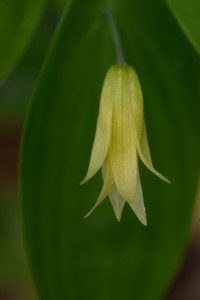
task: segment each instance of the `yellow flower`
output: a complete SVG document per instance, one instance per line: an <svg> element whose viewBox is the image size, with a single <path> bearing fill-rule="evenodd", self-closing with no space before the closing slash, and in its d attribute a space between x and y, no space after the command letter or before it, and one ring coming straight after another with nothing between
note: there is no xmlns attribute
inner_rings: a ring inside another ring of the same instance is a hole
<svg viewBox="0 0 200 300"><path fill-rule="evenodd" d="M138 165L138 155L146 167L161 179L169 183L168 179L155 170L152 164L150 152L148 143L144 118L143 101L140 83L137 75L132 67L125 65L113 65L108 71L104 82L100 101L100 105L95 138L92 150L88 171L82 183L87 181L102 167L103 187L95 205L85 217L87 217L108 195L114 210L117 220L120 221L122 212L125 202L127 202L135 213L139 220L145 225L147 224L145 209L144 205Z"/></svg>

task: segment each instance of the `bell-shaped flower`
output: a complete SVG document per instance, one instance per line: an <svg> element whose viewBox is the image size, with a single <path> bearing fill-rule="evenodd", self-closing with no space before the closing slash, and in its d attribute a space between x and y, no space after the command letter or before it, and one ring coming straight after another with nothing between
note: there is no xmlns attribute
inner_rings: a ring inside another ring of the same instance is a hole
<svg viewBox="0 0 200 300"><path fill-rule="evenodd" d="M138 156L146 166L146 167L161 179L169 183L168 179L155 170L152 163L148 142L144 117L143 100L140 83L137 75L133 68L127 65L114 65L109 68L104 82L100 101L100 105L95 138L92 150L88 171L82 183L88 181L102 167L103 187L95 205L86 216L86 217L108 196L113 207L117 220L120 221L122 212L125 202L128 203L140 221L145 225L147 224L145 209L143 199L143 194L140 179L138 164Z"/></svg>

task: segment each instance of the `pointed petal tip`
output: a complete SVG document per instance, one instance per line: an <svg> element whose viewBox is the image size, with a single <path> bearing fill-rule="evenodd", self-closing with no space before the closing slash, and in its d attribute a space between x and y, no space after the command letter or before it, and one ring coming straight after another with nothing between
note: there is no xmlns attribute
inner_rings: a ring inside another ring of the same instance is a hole
<svg viewBox="0 0 200 300"><path fill-rule="evenodd" d="M145 226L147 226L147 219L145 209L142 213L141 211L140 214L136 214L137 217L141 223Z"/></svg>
<svg viewBox="0 0 200 300"><path fill-rule="evenodd" d="M147 220L145 216L145 218L142 222L142 220L140 220L143 225L146 226L147 226Z"/></svg>
<svg viewBox="0 0 200 300"><path fill-rule="evenodd" d="M82 185L86 183L87 182L87 178L85 177L80 183L80 185Z"/></svg>
<svg viewBox="0 0 200 300"><path fill-rule="evenodd" d="M89 217L90 213L91 212L87 213L87 214L83 216L83 219L85 219Z"/></svg>
<svg viewBox="0 0 200 300"><path fill-rule="evenodd" d="M167 178L161 174L159 172L158 174L154 174L156 175L162 180L165 182L169 184L171 184L171 181L167 179L169 178ZM158 175L159 173L159 177Z"/></svg>
<svg viewBox="0 0 200 300"><path fill-rule="evenodd" d="M144 154L142 150L139 142L138 139L137 135L135 133L136 142L136 146L138 153L139 156L141 160L148 169L154 174L162 180L169 184L171 184L171 182L164 176L160 173L154 168L151 160L149 148L147 151L149 158L147 159ZM145 149L147 149L148 145L148 143L146 140L146 145Z"/></svg>
<svg viewBox="0 0 200 300"><path fill-rule="evenodd" d="M166 179L165 182L169 184L173 183L172 182L166 178L164 179Z"/></svg>
<svg viewBox="0 0 200 300"><path fill-rule="evenodd" d="M80 183L80 185L82 185L86 183L88 181L94 176L88 173L86 175Z"/></svg>
<svg viewBox="0 0 200 300"><path fill-rule="evenodd" d="M132 208L134 207L131 207L139 221L145 226L147 226L147 219L145 210L139 210L139 211Z"/></svg>
<svg viewBox="0 0 200 300"><path fill-rule="evenodd" d="M140 222L145 226L147 226L147 221L146 212L144 206L143 208L135 206L135 205L129 203L130 206L133 211Z"/></svg>
<svg viewBox="0 0 200 300"><path fill-rule="evenodd" d="M120 223L121 219L121 215L119 216L118 217L115 213L115 216L118 222Z"/></svg>
<svg viewBox="0 0 200 300"><path fill-rule="evenodd" d="M167 178L159 172L152 166L154 165L152 165L142 157L140 155L140 157L144 164L152 173L165 182L169 184L171 184L171 181L167 180L169 179Z"/></svg>
<svg viewBox="0 0 200 300"><path fill-rule="evenodd" d="M142 159L141 159L147 168L155 175L163 181L169 184L171 184L171 181L163 175L160 173L152 166L146 161L145 161Z"/></svg>
<svg viewBox="0 0 200 300"><path fill-rule="evenodd" d="M121 218L125 202L125 201L119 193L115 185L114 186L110 193L109 192L109 197L114 213L117 220L119 223L121 220Z"/></svg>
<svg viewBox="0 0 200 300"><path fill-rule="evenodd" d="M95 209L99 204L96 202L95 204L89 212L83 217L84 219L90 216L90 215Z"/></svg>
<svg viewBox="0 0 200 300"><path fill-rule="evenodd" d="M118 222L120 223L122 215L123 205L120 210L118 210L114 209L114 208L113 206L114 212L115 216Z"/></svg>
<svg viewBox="0 0 200 300"><path fill-rule="evenodd" d="M90 216L90 215L98 205L97 202L88 213L83 217L84 219Z"/></svg>

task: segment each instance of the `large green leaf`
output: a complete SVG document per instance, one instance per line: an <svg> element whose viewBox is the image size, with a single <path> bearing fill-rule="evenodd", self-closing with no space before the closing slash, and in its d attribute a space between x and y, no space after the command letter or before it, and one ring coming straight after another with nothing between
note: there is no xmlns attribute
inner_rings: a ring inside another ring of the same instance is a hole
<svg viewBox="0 0 200 300"><path fill-rule="evenodd" d="M200 54L200 0L166 0L173 13L180 25L183 30L192 44Z"/></svg>
<svg viewBox="0 0 200 300"><path fill-rule="evenodd" d="M115 62L108 29L102 10L103 1L75 0L68 8L56 36L34 95L27 121L22 149L21 172L21 189L23 222L28 253L40 299L89 299L126 299L155 300L161 298L180 262L186 244L194 198L199 161L199 113L198 72L199 60L187 42L162 1L152 0L151 6L144 0L131 0L111 1L117 17L127 60L138 72L144 92L145 111L151 151L155 166L172 180L171 187L161 181L141 166L142 183L148 218L148 227L142 226L128 206L125 207L121 223L116 222L110 204L107 200L86 220L82 218L95 201L102 186L98 176L82 187L78 184L85 175L95 129L101 86L108 67Z"/></svg>
<svg viewBox="0 0 200 300"><path fill-rule="evenodd" d="M1 0L0 3L0 67L0 84L16 64L18 60L26 49L27 45L31 38L37 26L46 1L47 0L32 0L28 1L24 0ZM37 45L34 46L37 47Z"/></svg>

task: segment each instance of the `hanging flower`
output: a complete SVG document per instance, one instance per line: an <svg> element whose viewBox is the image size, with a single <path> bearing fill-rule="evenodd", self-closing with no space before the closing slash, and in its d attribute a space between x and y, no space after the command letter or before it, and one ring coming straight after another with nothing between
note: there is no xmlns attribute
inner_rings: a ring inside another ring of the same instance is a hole
<svg viewBox="0 0 200 300"><path fill-rule="evenodd" d="M147 224L146 216L140 179L138 164L138 156L146 166L146 167L161 179L169 183L168 179L155 170L152 164L148 142L144 117L143 102L141 87L137 74L132 67L125 65L113 65L108 71L104 82L100 101L100 105L95 138L92 150L88 171L82 183L87 181L102 167L103 187L95 205L85 217L87 217L108 195L114 210L117 220L120 221L122 212L125 202L128 203L140 221L145 225Z"/></svg>

